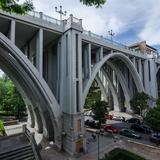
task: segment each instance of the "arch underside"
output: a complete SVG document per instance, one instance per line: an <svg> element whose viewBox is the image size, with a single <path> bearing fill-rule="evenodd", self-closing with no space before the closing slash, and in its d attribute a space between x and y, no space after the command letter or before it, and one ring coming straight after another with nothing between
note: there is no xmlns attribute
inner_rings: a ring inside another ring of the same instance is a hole
<svg viewBox="0 0 160 160"><path fill-rule="evenodd" d="M125 80L124 76L118 66L109 59L114 59L114 58L118 59L124 63L124 64L128 69L132 77L134 83L136 87L138 92L140 92L144 91L143 85L139 76L139 75L134 66L128 57L121 53L110 53L110 54L106 56L100 61L96 64L92 70L92 73L90 79L84 84L86 84L83 91L83 104L85 103L85 99L88 93L88 91L93 81L97 75L104 66L104 65L108 65L115 73L122 88L125 100L124 102L124 106L129 112L130 110L130 100L131 96L129 90L129 89L126 84L126 80ZM110 83L110 87L113 88L112 90L111 88L113 98L115 102L115 104L119 104L118 103L116 99L118 99L116 94L114 90L115 90L113 86L114 85ZM103 69L103 73L104 72L106 71ZM116 95L113 96L113 94L114 94Z"/></svg>
<svg viewBox="0 0 160 160"><path fill-rule="evenodd" d="M5 36L1 33L0 34L0 66L4 72L6 72L14 83L21 94L25 102L26 103L32 106L32 109L36 115L37 120L38 124L38 128L40 132L43 132L44 137L48 138L55 141L55 143L59 148L61 145L60 137L61 129L61 119L60 108L55 98L50 89L37 70L24 54Z"/></svg>

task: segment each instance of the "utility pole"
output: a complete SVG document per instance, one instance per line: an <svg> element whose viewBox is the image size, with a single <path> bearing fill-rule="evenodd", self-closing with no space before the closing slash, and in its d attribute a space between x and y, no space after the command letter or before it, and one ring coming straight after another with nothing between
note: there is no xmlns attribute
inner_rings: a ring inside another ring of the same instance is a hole
<svg viewBox="0 0 160 160"><path fill-rule="evenodd" d="M62 7L61 5L59 10L58 11L56 6L55 8L55 11L60 14L60 19L62 22L62 16L66 16L67 12L68 11L62 11Z"/></svg>
<svg viewBox="0 0 160 160"><path fill-rule="evenodd" d="M113 36L116 34L112 32L114 31L112 29L108 31L108 33L111 37L111 41L113 41Z"/></svg>

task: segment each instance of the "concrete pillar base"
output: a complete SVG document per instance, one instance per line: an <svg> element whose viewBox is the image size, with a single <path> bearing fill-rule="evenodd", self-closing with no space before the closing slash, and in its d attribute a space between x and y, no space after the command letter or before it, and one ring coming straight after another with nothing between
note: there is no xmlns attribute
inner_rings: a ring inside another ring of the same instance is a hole
<svg viewBox="0 0 160 160"><path fill-rule="evenodd" d="M64 135L62 137L62 149L63 149L67 152L72 155L76 155L78 153L86 151L86 141L84 127L84 120L83 113L72 114L64 113L63 114L63 131Z"/></svg>

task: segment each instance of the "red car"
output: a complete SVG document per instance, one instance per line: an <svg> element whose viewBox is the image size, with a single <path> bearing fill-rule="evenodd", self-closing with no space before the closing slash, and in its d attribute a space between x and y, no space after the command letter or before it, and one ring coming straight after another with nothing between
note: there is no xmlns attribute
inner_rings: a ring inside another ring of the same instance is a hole
<svg viewBox="0 0 160 160"><path fill-rule="evenodd" d="M104 128L105 131L115 133L119 133L119 129L114 127L111 125L105 125Z"/></svg>
<svg viewBox="0 0 160 160"><path fill-rule="evenodd" d="M113 119L113 115L106 115L105 118L108 119L112 120Z"/></svg>

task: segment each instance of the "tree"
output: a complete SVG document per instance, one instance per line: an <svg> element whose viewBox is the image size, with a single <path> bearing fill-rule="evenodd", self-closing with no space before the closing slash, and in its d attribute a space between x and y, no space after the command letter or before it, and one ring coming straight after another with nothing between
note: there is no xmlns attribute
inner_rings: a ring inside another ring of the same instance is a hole
<svg viewBox="0 0 160 160"><path fill-rule="evenodd" d="M19 118L24 112L25 110L25 105L23 100L20 94L17 90L15 86L11 80L6 76L2 76L4 77L0 78L0 111L5 112L8 114L16 116Z"/></svg>
<svg viewBox="0 0 160 160"><path fill-rule="evenodd" d="M2 134L2 136L6 134L5 131L5 129L2 121L0 119L0 137Z"/></svg>
<svg viewBox="0 0 160 160"><path fill-rule="evenodd" d="M106 0L80 0L80 2L81 2L87 6L96 6L96 8L100 7L105 4Z"/></svg>
<svg viewBox="0 0 160 160"><path fill-rule="evenodd" d="M4 11L12 13L12 12L20 14L24 14L28 11L30 11L34 9L32 0L27 0L22 4L18 4L18 2L17 4L18 0L1 0L0 3L0 9L4 10Z"/></svg>
<svg viewBox="0 0 160 160"><path fill-rule="evenodd" d="M149 107L148 104L149 97L146 93L142 92L141 93L137 93L135 94L130 102L131 104L131 106L134 112L139 114L142 115L142 111L148 108Z"/></svg>
<svg viewBox="0 0 160 160"><path fill-rule="evenodd" d="M93 113L95 114L94 117L95 120L99 120L100 124L105 122L106 121L105 116L106 115L108 115L108 109L107 111L108 103L104 101L97 101L92 108Z"/></svg>
<svg viewBox="0 0 160 160"><path fill-rule="evenodd" d="M101 100L101 92L99 87L96 87L92 85L86 98L85 105L84 104L85 107L83 108L90 109L92 108L92 105L93 107L96 102Z"/></svg>
<svg viewBox="0 0 160 160"><path fill-rule="evenodd" d="M153 108L149 109L149 110L146 115L144 119L145 121L154 131L159 132L160 132L160 105L158 105Z"/></svg>

